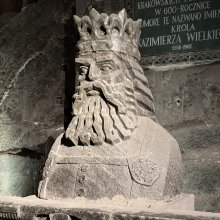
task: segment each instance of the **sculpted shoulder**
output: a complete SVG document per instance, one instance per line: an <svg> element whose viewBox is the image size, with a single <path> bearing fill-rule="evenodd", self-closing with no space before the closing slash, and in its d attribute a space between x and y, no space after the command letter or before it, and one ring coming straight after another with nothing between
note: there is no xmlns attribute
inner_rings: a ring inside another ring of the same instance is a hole
<svg viewBox="0 0 220 220"><path fill-rule="evenodd" d="M139 121L140 129L144 131L145 133L145 139L148 138L148 141L152 143L152 142L156 143L157 142L158 144L165 145L170 144L178 146L178 144L175 138L163 127L161 125L150 118L148 117L139 117Z"/></svg>

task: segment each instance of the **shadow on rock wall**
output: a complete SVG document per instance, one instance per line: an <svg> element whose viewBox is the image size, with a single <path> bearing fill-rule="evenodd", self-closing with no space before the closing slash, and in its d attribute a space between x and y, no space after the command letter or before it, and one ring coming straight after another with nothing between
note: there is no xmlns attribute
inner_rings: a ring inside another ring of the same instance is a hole
<svg viewBox="0 0 220 220"><path fill-rule="evenodd" d="M66 37L67 30L64 30L64 22L68 20L67 15L73 13L74 7L73 1L69 0L64 1L56 0L42 0L26 6L21 12L12 16L0 16L0 50L0 131L1 135L0 146L1 169L0 174L0 194L5 195L15 195L24 196L36 193L38 183L47 154L51 146L55 139L63 130L64 109L63 107L66 93L64 88L65 82L65 73L61 68L66 65L72 80L74 78L73 65L68 68L72 54L72 50L64 51L64 44L66 38L73 40L71 33ZM72 47L70 42L68 48ZM2 17L4 21L1 23Z"/></svg>
<svg viewBox="0 0 220 220"><path fill-rule="evenodd" d="M0 177L1 181L0 182L0 189L1 189L0 193L4 195L21 196L26 196L34 194L37 194L38 184L41 178L43 168L48 152L55 140L55 138L50 136L45 142L34 147L37 149L45 148L44 155L42 152L38 152L34 150L31 150L27 148L16 148L9 150L0 152L0 164L1 168Z"/></svg>

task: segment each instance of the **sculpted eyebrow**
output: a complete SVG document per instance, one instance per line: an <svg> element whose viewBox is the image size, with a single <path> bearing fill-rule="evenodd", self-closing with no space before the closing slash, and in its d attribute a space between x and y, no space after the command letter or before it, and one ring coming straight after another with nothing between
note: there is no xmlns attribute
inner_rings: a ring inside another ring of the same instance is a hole
<svg viewBox="0 0 220 220"><path fill-rule="evenodd" d="M104 56L96 57L96 62L98 62L98 63L110 61L114 63L113 59L111 55L108 55Z"/></svg>
<svg viewBox="0 0 220 220"><path fill-rule="evenodd" d="M75 62L79 64L89 65L94 62L94 60L90 58L77 58L76 57Z"/></svg>

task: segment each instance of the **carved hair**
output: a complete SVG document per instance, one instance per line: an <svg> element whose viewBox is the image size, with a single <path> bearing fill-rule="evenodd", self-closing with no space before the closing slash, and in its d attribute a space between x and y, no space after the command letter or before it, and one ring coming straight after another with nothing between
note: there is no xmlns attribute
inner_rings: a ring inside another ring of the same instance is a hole
<svg viewBox="0 0 220 220"><path fill-rule="evenodd" d="M126 68L128 69L134 85L134 91L135 99L137 102L137 115L150 117L154 120L156 120L155 113L154 103L153 98L149 85L147 78L147 77L144 72L137 59L136 59L131 56L116 52L115 53L120 59L126 63Z"/></svg>

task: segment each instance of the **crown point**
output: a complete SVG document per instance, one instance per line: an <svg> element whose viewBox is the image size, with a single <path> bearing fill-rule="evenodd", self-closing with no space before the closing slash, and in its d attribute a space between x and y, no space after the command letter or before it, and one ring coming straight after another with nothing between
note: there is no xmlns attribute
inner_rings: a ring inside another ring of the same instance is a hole
<svg viewBox="0 0 220 220"><path fill-rule="evenodd" d="M78 26L80 26L81 20L81 18L76 15L73 15L73 18L75 22L77 25Z"/></svg>
<svg viewBox="0 0 220 220"><path fill-rule="evenodd" d="M113 36L117 36L121 35L122 30L123 30L122 26L123 26L121 21L118 15L116 14L111 14L109 17L109 21L111 28L111 33Z"/></svg>
<svg viewBox="0 0 220 220"><path fill-rule="evenodd" d="M118 14L118 15L123 23L124 24L127 19L127 13L125 9L122 9Z"/></svg>
<svg viewBox="0 0 220 220"><path fill-rule="evenodd" d="M89 17L92 19L97 20L100 15L98 11L97 11L93 8L92 8L89 13Z"/></svg>

